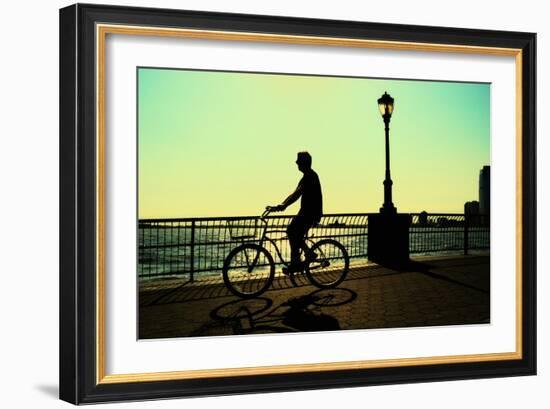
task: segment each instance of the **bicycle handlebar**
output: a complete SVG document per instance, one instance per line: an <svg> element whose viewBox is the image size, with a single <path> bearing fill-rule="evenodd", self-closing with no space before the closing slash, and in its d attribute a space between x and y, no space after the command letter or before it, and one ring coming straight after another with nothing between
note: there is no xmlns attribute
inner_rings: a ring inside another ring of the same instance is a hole
<svg viewBox="0 0 550 409"><path fill-rule="evenodd" d="M260 217L263 219L271 213L274 212L281 211L283 210L279 210L278 206L266 206L265 210L264 211Z"/></svg>

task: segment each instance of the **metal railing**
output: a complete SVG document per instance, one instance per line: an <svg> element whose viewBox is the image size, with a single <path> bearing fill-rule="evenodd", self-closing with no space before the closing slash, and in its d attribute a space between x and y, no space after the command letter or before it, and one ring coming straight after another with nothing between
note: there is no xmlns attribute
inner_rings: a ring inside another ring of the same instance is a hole
<svg viewBox="0 0 550 409"><path fill-rule="evenodd" d="M138 278L143 279L188 276L191 281L198 275L204 274L221 273L225 256L235 247L245 242L258 241L262 233L263 226L258 217L248 217L189 218L181 219L139 219L138 230ZM412 220L409 230L409 248L411 254L428 254L460 251L466 253L471 249L489 249L489 227L478 220L467 219L462 214L411 214ZM366 262L368 258L368 213L361 214L336 214L324 215L318 226L312 228L308 234L311 239L332 238L342 243L346 248L353 263ZM293 216L267 216L269 230L276 230L268 235L278 246L285 260L290 259L290 250L285 230ZM272 243L264 242L265 247L274 255L276 263L280 262L276 256Z"/></svg>
<svg viewBox="0 0 550 409"><path fill-rule="evenodd" d="M411 214L412 218L411 224L409 228L409 250L411 254L417 254L448 253L461 251L466 255L470 250L489 249L489 229L488 220L480 217L467 217L463 214L454 214L434 213L432 214Z"/></svg>

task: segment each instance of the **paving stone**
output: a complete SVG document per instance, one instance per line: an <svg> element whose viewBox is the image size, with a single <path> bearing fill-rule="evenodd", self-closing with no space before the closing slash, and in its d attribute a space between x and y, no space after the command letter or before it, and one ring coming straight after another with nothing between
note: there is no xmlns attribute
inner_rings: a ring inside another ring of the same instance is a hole
<svg viewBox="0 0 550 409"><path fill-rule="evenodd" d="M413 263L409 269L398 271L375 265L352 267L345 281L336 289L320 290L311 285L305 277L298 277L298 287L293 287L291 281L285 276L276 277L271 288L259 297L251 300L243 300L231 294L220 279L212 278L191 283L176 279L141 282L139 294L139 337L143 339L198 336L208 336L309 331L384 328L472 324L485 324L490 322L490 305L489 256L474 256L448 257Z"/></svg>

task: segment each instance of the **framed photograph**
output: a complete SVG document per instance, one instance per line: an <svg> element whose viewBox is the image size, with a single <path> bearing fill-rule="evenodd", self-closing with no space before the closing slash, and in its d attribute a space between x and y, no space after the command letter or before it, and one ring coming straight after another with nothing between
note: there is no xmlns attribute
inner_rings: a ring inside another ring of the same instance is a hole
<svg viewBox="0 0 550 409"><path fill-rule="evenodd" d="M527 33L109 6L75 5L60 9L60 398L75 404L114 401L376 385L396 383L536 374L536 307L535 74L536 34Z"/></svg>

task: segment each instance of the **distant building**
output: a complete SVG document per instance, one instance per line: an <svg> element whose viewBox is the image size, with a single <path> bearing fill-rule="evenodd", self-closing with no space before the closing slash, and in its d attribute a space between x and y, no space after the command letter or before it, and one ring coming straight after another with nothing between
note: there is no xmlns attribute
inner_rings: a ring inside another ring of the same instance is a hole
<svg viewBox="0 0 550 409"><path fill-rule="evenodd" d="M480 216L479 203L478 201L465 202L464 206L465 222L467 222L469 226L474 226L479 224L481 220L482 216Z"/></svg>
<svg viewBox="0 0 550 409"><path fill-rule="evenodd" d="M490 215L490 166L485 166L480 170L479 183L479 213L483 215Z"/></svg>
<svg viewBox="0 0 550 409"><path fill-rule="evenodd" d="M469 201L471 202L466 202L464 205L464 214L468 216L479 215L480 211L480 205L478 201Z"/></svg>

